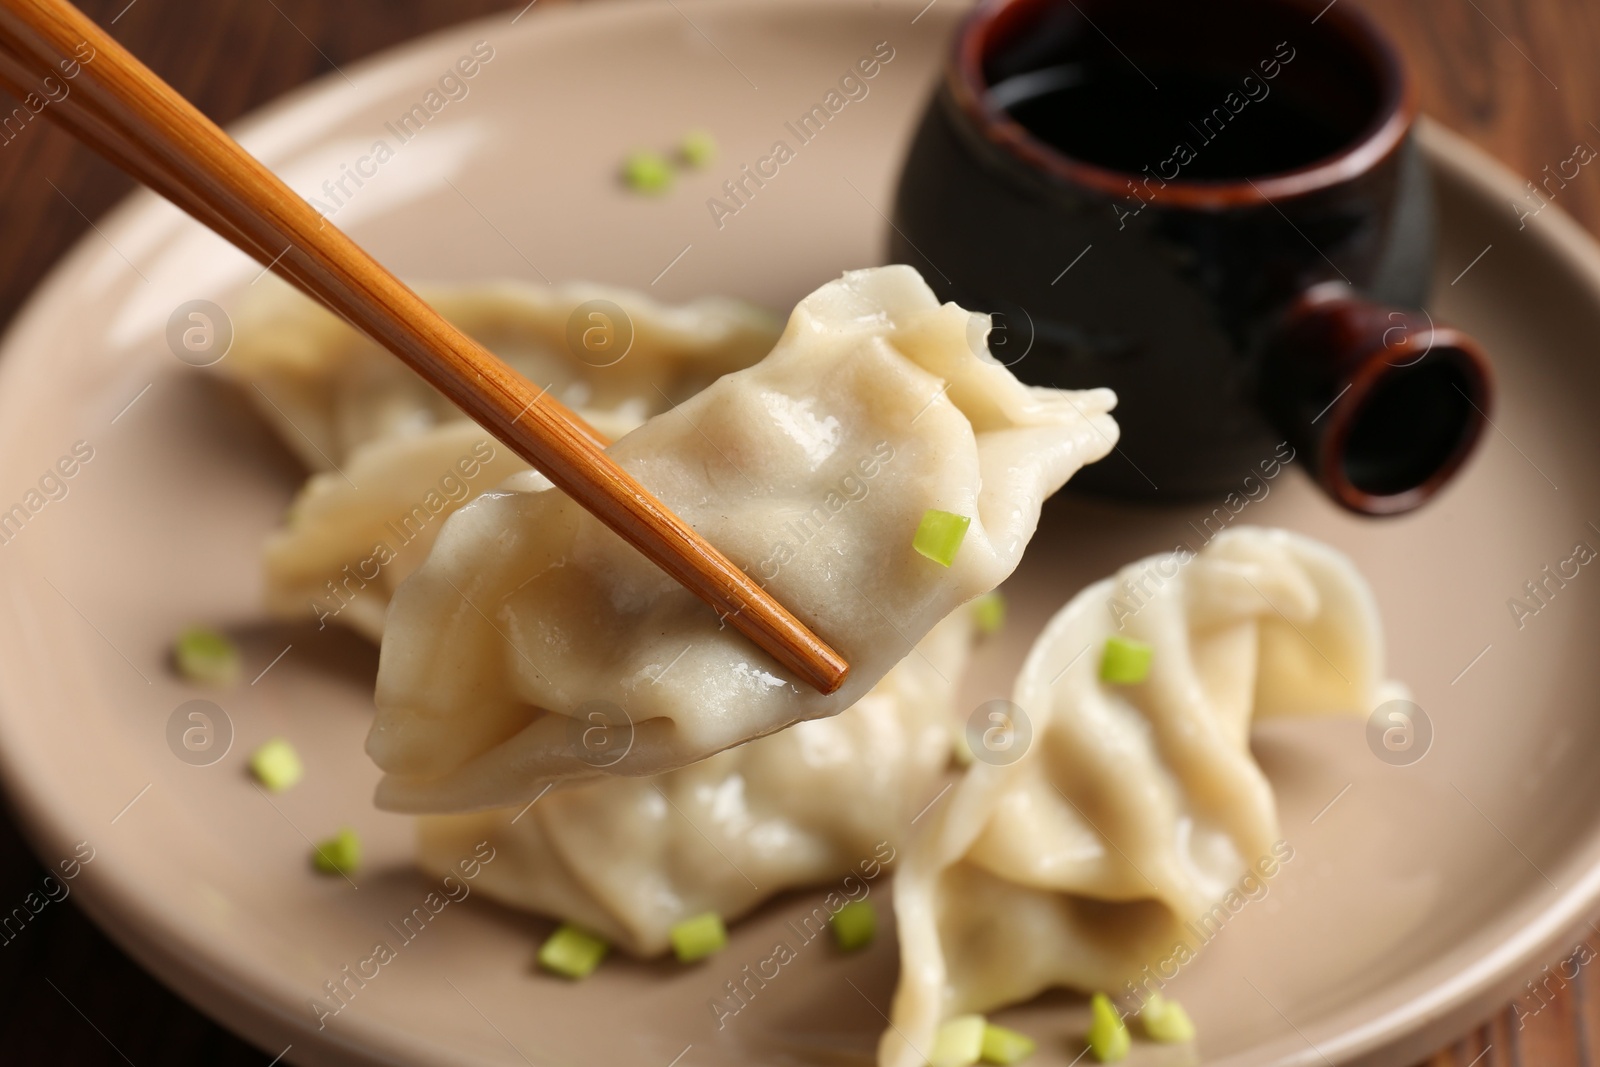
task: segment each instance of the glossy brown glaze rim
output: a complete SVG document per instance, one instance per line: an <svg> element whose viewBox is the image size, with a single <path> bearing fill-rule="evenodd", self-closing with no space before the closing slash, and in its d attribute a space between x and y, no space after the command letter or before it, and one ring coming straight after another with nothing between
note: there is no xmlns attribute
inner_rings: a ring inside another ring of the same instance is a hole
<svg viewBox="0 0 1600 1067"><path fill-rule="evenodd" d="M1378 349L1352 374L1345 396L1336 401L1329 413L1329 422L1316 453L1316 480L1334 500L1351 511L1370 516L1395 516L1418 508L1451 481L1473 452L1488 421L1493 392L1491 365L1483 351L1468 335L1453 327L1435 324L1426 333L1426 355L1405 365L1391 361L1397 353L1387 347ZM1421 483L1400 493L1374 494L1355 485L1345 474L1343 459L1350 432L1368 397L1386 376L1404 371L1428 358L1449 358L1463 368L1472 393L1464 394L1474 411L1449 456Z"/></svg>
<svg viewBox="0 0 1600 1067"><path fill-rule="evenodd" d="M1245 179L1203 180L1175 178L1158 187L1143 186L1140 195L1157 204L1200 210L1239 207L1306 195L1346 183L1372 170L1402 146L1417 116L1414 85L1394 45L1368 17L1347 4L1325 6L1313 19L1340 28L1346 40L1367 58L1380 83L1380 104L1377 112L1358 136L1339 152L1299 168ZM1145 176L1078 160L1044 143L1000 109L989 105L983 67L990 36L1004 18L1022 8L1035 8L1061 0L984 0L966 17L958 31L944 81L958 109L990 144L1027 166L1071 185L1092 189L1109 197L1127 197L1128 182ZM1312 14L1321 0L1276 0L1283 6Z"/></svg>

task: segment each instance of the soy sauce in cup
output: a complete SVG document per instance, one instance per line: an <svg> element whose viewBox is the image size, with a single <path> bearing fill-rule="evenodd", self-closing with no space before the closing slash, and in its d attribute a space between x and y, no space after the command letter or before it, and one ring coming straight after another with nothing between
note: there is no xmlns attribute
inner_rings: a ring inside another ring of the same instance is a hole
<svg viewBox="0 0 1600 1067"><path fill-rule="evenodd" d="M1392 514L1421 504L1459 469L1478 438L1489 406L1489 367L1474 342L1421 312L1431 265L1432 205L1424 165L1411 134L1415 103L1393 47L1357 11L1320 0L1239 0L1224 6L1169 0L990 0L977 8L958 34L945 77L914 139L896 197L890 256L918 266L941 296L998 315L1024 357L1006 360L1024 381L1073 388L1108 385L1119 392L1120 452L1074 477L1075 488L1158 501L1225 493L1285 445L1334 500L1363 514Z"/></svg>
<svg viewBox="0 0 1600 1067"><path fill-rule="evenodd" d="M1108 69L1083 63L1069 63L1021 75L991 88L990 101L1013 100L1004 110L1043 142L1076 157L1110 169L1137 172L1150 165L1168 161L1170 173L1192 180L1232 179L1303 166L1336 152L1356 132L1351 123L1296 104L1284 90L1274 92L1271 80L1250 74L1245 81L1195 71L1163 70L1159 91L1125 64ZM1285 42L1265 61L1283 73L1282 58L1292 62L1296 51ZM1187 146L1187 164L1179 163L1178 144ZM1222 102L1234 99L1238 112Z"/></svg>

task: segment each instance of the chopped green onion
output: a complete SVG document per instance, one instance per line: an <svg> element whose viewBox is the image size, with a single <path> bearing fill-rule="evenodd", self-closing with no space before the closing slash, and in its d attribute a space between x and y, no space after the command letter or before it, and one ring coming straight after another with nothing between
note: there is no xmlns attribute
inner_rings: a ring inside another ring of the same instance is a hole
<svg viewBox="0 0 1600 1067"><path fill-rule="evenodd" d="M333 837L316 844L313 855L313 864L317 870L327 874L349 875L360 865L361 843L355 832L347 827L343 827Z"/></svg>
<svg viewBox="0 0 1600 1067"><path fill-rule="evenodd" d="M1103 1063L1119 1062L1128 1055L1131 1045L1131 1036L1114 1005L1105 993L1095 993L1091 999L1091 1010L1092 1020L1088 1035L1089 1048L1096 1059Z"/></svg>
<svg viewBox="0 0 1600 1067"><path fill-rule="evenodd" d="M975 625L980 633L987 636L997 633L1003 626L1007 611L1007 604L1003 595L997 591L992 591L975 599L970 605Z"/></svg>
<svg viewBox="0 0 1600 1067"><path fill-rule="evenodd" d="M273 792L281 792L295 785L303 776L303 765L295 749L286 739L279 737L268 741L257 748L250 758L250 769L265 787Z"/></svg>
<svg viewBox="0 0 1600 1067"><path fill-rule="evenodd" d="M221 633L202 627L196 626L185 629L177 637L174 644L174 660L180 674L189 680L218 687L228 686L237 681L239 670L239 651L231 640Z"/></svg>
<svg viewBox="0 0 1600 1067"><path fill-rule="evenodd" d="M606 941L570 924L563 924L541 946L537 958L540 965L555 973L575 980L587 977L599 965L610 947Z"/></svg>
<svg viewBox="0 0 1600 1067"><path fill-rule="evenodd" d="M913 546L917 552L942 566L950 567L963 541L970 524L970 518L935 509L928 509L923 515L913 539Z"/></svg>
<svg viewBox="0 0 1600 1067"><path fill-rule="evenodd" d="M693 130L686 134L680 143L679 153L684 162L690 167L697 169L705 167L715 160L718 151L716 141L707 130Z"/></svg>
<svg viewBox="0 0 1600 1067"><path fill-rule="evenodd" d="M951 755L955 764L960 767L969 767L975 762L975 756L964 730L957 729L953 734Z"/></svg>
<svg viewBox="0 0 1600 1067"><path fill-rule="evenodd" d="M630 188L638 192L654 195L665 193L673 185L674 173L669 161L655 152L639 151L628 156L623 167L623 178Z"/></svg>
<svg viewBox="0 0 1600 1067"><path fill-rule="evenodd" d="M1036 1048L1036 1042L1022 1033L992 1024L986 1024L983 1033L981 1056L983 1062L1008 1067L1021 1062L1033 1054Z"/></svg>
<svg viewBox="0 0 1600 1067"><path fill-rule="evenodd" d="M727 945L728 938L727 931L719 915L714 912L707 913L679 922L670 929L669 938L679 961L685 963L694 962L718 952Z"/></svg>
<svg viewBox="0 0 1600 1067"><path fill-rule="evenodd" d="M864 947L872 942L876 928L876 914L874 906L866 900L848 902L831 916L830 922L836 942L841 949L851 951Z"/></svg>
<svg viewBox="0 0 1600 1067"><path fill-rule="evenodd" d="M929 1067L968 1067L979 1062L986 1023L983 1015L969 1014L954 1017L942 1024L936 1034L934 1048L929 1059Z"/></svg>
<svg viewBox="0 0 1600 1067"><path fill-rule="evenodd" d="M1116 684L1130 685L1144 682L1150 669L1153 652L1151 645L1116 635L1107 638L1100 665L1100 678L1104 681Z"/></svg>
<svg viewBox="0 0 1600 1067"><path fill-rule="evenodd" d="M1193 1024L1184 1008L1176 1002L1168 1000L1158 993L1153 993L1145 1003L1140 1015L1145 1031L1152 1040L1164 1043L1185 1043L1193 1040L1196 1032Z"/></svg>

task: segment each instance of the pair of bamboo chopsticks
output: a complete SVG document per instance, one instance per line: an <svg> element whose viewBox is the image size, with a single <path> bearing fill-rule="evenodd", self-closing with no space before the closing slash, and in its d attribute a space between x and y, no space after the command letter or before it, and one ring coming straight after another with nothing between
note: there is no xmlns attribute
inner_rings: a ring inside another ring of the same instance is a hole
<svg viewBox="0 0 1600 1067"><path fill-rule="evenodd" d="M726 618L736 629L825 694L837 690L850 670L846 661L606 455L597 436L570 410L525 380L450 324L82 13L63 0L0 0L0 86L22 98L48 75L60 80L68 62L79 65L69 95L46 108L49 114L90 147L389 349L478 423L542 472L550 481Z"/></svg>

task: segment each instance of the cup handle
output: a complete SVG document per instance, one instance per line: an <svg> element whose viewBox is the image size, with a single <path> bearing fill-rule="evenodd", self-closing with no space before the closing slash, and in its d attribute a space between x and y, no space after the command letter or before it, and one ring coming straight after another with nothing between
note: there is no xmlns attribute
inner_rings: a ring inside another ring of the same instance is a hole
<svg viewBox="0 0 1600 1067"><path fill-rule="evenodd" d="M1375 516L1400 514L1423 504L1457 472L1478 442L1491 405L1492 371L1480 346L1460 330L1434 322L1426 310L1390 307L1367 300L1339 281L1314 286L1299 297L1264 347L1259 402L1266 417L1303 457L1314 480L1339 504L1357 513Z"/></svg>

